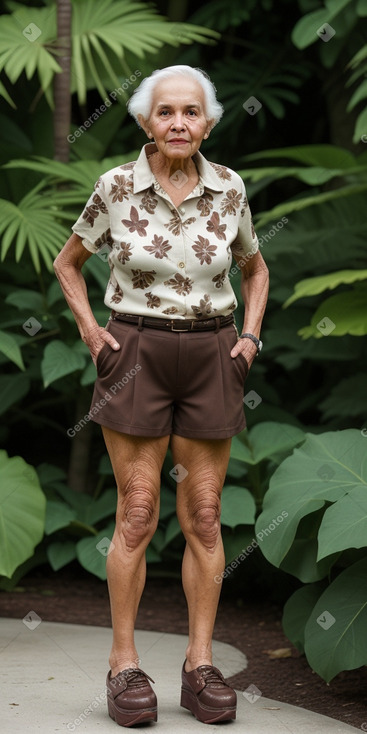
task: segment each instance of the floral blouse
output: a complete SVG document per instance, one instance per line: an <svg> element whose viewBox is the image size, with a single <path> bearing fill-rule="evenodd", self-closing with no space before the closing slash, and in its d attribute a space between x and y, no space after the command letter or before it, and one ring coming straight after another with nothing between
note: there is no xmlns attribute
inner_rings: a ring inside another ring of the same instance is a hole
<svg viewBox="0 0 367 734"><path fill-rule="evenodd" d="M103 174L95 184L94 191L72 230L82 238L83 245L90 251L102 255L108 253L110 276L104 298L105 304L115 312L165 318L204 318L230 314L237 307L237 301L228 276L234 254L245 257L258 250L258 240L254 230L244 184L240 176L229 168L209 162L199 151L193 157L199 173L199 182L179 207L175 207L170 198L157 182L146 157L157 150L154 142L144 146L137 160L114 168ZM185 179L181 171L176 175L178 188Z"/></svg>

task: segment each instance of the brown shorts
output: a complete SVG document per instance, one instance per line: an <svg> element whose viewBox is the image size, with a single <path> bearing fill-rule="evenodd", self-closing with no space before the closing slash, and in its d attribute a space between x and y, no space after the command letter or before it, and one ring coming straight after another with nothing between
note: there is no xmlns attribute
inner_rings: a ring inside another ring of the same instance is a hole
<svg viewBox="0 0 367 734"><path fill-rule="evenodd" d="M233 323L217 331L177 332L166 331L145 327L139 331L137 325L110 319L106 328L116 339L122 347L116 352L106 343L97 356L97 374L90 414L91 420L120 432L137 436L158 437L174 433L187 438L219 439L231 437L246 428L243 400L244 386L248 371L247 362L241 354L232 359L230 352L237 341L237 332Z"/></svg>

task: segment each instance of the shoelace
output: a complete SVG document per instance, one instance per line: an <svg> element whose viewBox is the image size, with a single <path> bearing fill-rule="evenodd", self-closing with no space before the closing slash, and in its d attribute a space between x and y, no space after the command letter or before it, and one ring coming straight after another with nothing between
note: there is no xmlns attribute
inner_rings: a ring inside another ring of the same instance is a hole
<svg viewBox="0 0 367 734"><path fill-rule="evenodd" d="M204 679L207 685L212 685L223 686L225 682L221 674L211 667L209 666L200 666L198 669L200 673Z"/></svg>
<svg viewBox="0 0 367 734"><path fill-rule="evenodd" d="M147 685L147 678L154 683L153 679L143 671L138 668L132 668L122 672L126 678L127 683L129 688L139 688L143 687Z"/></svg>

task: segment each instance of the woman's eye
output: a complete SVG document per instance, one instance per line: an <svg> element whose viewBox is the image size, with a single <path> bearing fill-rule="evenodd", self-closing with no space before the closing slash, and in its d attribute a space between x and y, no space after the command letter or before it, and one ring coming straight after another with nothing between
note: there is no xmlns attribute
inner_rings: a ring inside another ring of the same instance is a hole
<svg viewBox="0 0 367 734"><path fill-rule="evenodd" d="M169 114L168 110L162 110L160 113L160 115L164 115L164 116Z"/></svg>
<svg viewBox="0 0 367 734"><path fill-rule="evenodd" d="M188 113L191 116L196 116L196 111L194 110L189 110Z"/></svg>

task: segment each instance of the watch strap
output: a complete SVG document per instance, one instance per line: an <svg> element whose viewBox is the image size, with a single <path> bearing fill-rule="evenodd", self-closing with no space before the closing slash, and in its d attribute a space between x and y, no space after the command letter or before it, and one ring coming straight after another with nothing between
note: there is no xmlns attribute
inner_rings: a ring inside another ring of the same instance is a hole
<svg viewBox="0 0 367 734"><path fill-rule="evenodd" d="M260 340L254 335L250 333L244 333L242 334L241 334L240 338L247 338L251 339L256 346L257 348L257 354L259 354L260 350Z"/></svg>

